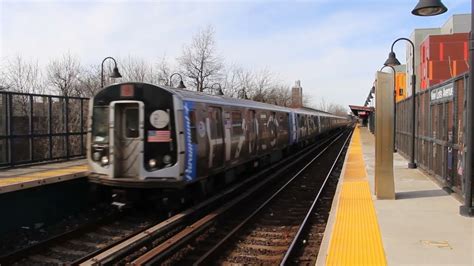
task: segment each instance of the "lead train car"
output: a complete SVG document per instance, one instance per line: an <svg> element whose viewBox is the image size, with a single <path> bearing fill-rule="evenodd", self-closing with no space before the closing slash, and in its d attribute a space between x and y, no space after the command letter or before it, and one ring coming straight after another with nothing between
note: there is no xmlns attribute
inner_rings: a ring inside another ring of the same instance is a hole
<svg viewBox="0 0 474 266"><path fill-rule="evenodd" d="M303 109L292 109L246 100L217 96L143 83L123 83L109 86L100 91L91 101L90 108L88 143L88 160L91 173L90 178L92 182L118 187L150 188L183 187L188 184L246 164L254 166L265 160L271 162L277 160L292 147L304 145L315 140L316 136L347 124L347 119L320 112Z"/></svg>

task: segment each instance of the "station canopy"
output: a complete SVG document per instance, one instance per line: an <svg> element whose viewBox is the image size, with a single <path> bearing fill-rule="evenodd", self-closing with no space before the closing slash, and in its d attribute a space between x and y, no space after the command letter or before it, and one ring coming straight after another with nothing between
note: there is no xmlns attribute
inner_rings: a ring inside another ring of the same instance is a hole
<svg viewBox="0 0 474 266"><path fill-rule="evenodd" d="M371 112L374 112L374 108L372 107L361 106L349 105L350 108L354 115L360 117L364 117L368 116Z"/></svg>

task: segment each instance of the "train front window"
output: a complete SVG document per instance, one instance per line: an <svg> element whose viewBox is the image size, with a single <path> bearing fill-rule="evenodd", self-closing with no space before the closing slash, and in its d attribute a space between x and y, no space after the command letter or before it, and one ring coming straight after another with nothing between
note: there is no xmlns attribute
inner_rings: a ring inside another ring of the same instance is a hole
<svg viewBox="0 0 474 266"><path fill-rule="evenodd" d="M135 138L139 137L139 112L138 108L129 108L125 109L125 116L124 114L125 123L124 121L125 130L124 130L126 139L127 138Z"/></svg>
<svg viewBox="0 0 474 266"><path fill-rule="evenodd" d="M92 135L93 142L98 143L108 143L109 139L109 110L108 106L105 107L94 107L93 111L92 132L93 137Z"/></svg>

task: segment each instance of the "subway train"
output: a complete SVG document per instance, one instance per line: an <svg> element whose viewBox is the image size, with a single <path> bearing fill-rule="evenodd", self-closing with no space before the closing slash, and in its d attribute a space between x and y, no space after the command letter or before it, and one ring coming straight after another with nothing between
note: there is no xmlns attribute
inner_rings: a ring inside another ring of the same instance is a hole
<svg viewBox="0 0 474 266"><path fill-rule="evenodd" d="M143 83L122 83L109 86L102 90L91 100L87 141L88 150L87 155L90 171L90 181L110 187L139 189L146 188L180 188L214 179L230 180L234 174L243 169L254 168L277 161L293 150L315 141L318 136L348 125L351 121L346 118L306 108L294 109L242 99L238 99Z"/></svg>

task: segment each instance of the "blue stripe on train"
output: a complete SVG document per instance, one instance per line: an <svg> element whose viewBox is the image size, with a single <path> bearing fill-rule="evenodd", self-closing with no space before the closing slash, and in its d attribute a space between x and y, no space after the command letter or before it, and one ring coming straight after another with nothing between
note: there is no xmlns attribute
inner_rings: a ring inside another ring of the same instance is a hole
<svg viewBox="0 0 474 266"><path fill-rule="evenodd" d="M194 102L188 101L184 101L183 104L184 110L183 114L185 143L186 148L185 157L185 180L190 181L196 179L196 173L197 151L197 144L192 143L192 139L191 120L190 113L194 108Z"/></svg>

